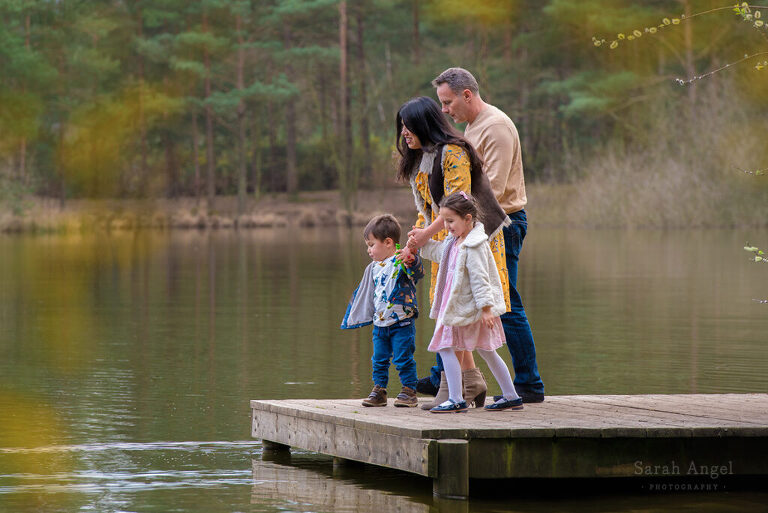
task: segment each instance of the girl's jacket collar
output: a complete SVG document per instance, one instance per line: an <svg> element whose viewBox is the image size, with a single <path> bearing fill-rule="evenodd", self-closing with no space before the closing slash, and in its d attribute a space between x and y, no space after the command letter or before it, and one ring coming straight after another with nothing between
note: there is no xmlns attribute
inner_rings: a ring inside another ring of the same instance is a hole
<svg viewBox="0 0 768 513"><path fill-rule="evenodd" d="M474 227L472 229L467 235L461 245L468 247L476 247L483 243L488 242L488 237L485 232L485 228L481 222L476 222ZM447 238L452 238L454 240L450 241L451 244L455 243L455 238L456 237L450 234Z"/></svg>

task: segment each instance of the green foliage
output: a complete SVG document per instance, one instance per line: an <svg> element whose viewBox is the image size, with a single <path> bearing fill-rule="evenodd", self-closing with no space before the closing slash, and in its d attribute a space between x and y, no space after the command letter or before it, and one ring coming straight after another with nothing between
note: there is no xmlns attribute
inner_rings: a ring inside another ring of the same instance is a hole
<svg viewBox="0 0 768 513"><path fill-rule="evenodd" d="M559 107L566 117L574 117L583 115L600 116L620 105L631 91L638 88L640 77L632 71L614 73L600 72L582 72L573 75L564 80L553 82L545 82L544 87L547 93L567 95L571 101Z"/></svg>
<svg viewBox="0 0 768 513"><path fill-rule="evenodd" d="M653 105L665 105L675 117L687 117L686 89L666 86L684 68L680 25L676 31L673 18L660 30L666 16L681 9L678 0L548 0L530 3L501 0L347 0L347 84L351 142L341 140L339 0L159 0L152 2L64 2L0 0L0 68L0 172L9 182L29 184L36 194L78 197L89 196L195 195L206 189L208 160L212 161L214 194L232 194L242 189L243 169L248 193L259 194L285 190L292 133L299 190L321 188L390 185L393 179L394 116L399 106L413 96L435 94L429 81L448 66L464 66L478 77L483 97L510 114L520 131L527 180L570 181L586 177L600 154L620 155L628 148L658 151L650 142L671 147L683 140L687 122L667 133ZM754 37L759 8L734 16L697 18L691 50L696 69L708 69L718 58L717 52L742 52L747 36ZM765 129L761 121L768 93L752 81L736 82L730 102L749 101L756 108L744 116L748 134L733 134L733 145L749 147L751 173L762 174L763 146L750 141ZM614 52L598 52L589 42L590 35L624 31L625 38ZM645 45L626 44L637 27ZM351 163L348 178L339 169L347 154ZM715 112L712 123L726 118Z"/></svg>
<svg viewBox="0 0 768 513"><path fill-rule="evenodd" d="M6 206L15 216L21 217L28 211L31 206L30 202L27 198L30 192L29 187L0 173L0 205Z"/></svg>

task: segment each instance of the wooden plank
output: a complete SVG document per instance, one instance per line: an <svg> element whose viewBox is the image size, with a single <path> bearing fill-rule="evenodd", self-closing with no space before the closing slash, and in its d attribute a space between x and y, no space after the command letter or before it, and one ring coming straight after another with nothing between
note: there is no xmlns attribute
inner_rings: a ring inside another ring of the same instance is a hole
<svg viewBox="0 0 768 513"><path fill-rule="evenodd" d="M710 436L715 432L719 432L721 436L765 436L768 432L768 414L763 415L759 408L755 408L757 415L748 417L742 416L727 415L711 411L711 407L706 400L693 397L664 396L660 397L632 396L589 396L583 400L588 401L609 404L642 412L655 419L676 418L684 419L691 428L693 436ZM753 405L756 407L768 404L768 400L762 400Z"/></svg>
<svg viewBox="0 0 768 513"><path fill-rule="evenodd" d="M263 410L254 410L252 436L274 442L334 456L402 470L426 476L433 477L436 471L433 461L429 460L434 441L389 434L347 425L343 423L335 424L327 419L282 415L278 412Z"/></svg>
<svg viewBox="0 0 768 513"><path fill-rule="evenodd" d="M581 477L634 476L639 468L662 468L672 460L678 466L693 464L702 467L720 468L726 465L738 474L768 475L768 461L754 456L768 451L768 394L725 395L576 396L549 397L544 403L527 405L523 411L494 413L475 408L463 414L435 415L418 409L398 408L363 408L358 399L317 400L252 401L252 435L258 438L352 460L395 468L439 479L439 442L448 439L466 440L468 449L468 474L472 478L529 477ZM727 403L727 408L713 409L712 404Z"/></svg>
<svg viewBox="0 0 768 513"><path fill-rule="evenodd" d="M379 408L362 409L357 400L326 401L327 405L319 401L282 401L283 405L270 405L269 409L288 414L296 414L321 420L332 418L339 424L352 425L388 434L427 438L507 437L512 436L588 436L592 437L647 436L646 429L653 429L652 436L709 436L717 432L722 436L759 436L767 427L756 422L747 422L696 415L696 411L658 411L656 405L661 398L667 405L671 396L646 397L622 396L567 396L550 398L544 403L528 406L521 412L491 413L479 410L452 417L449 425L444 417L413 409ZM293 408L286 410L283 406L292 404ZM761 396L761 404L766 403Z"/></svg>
<svg viewBox="0 0 768 513"><path fill-rule="evenodd" d="M433 484L433 494L440 497L455 499L467 499L469 494L469 442L465 440L448 439L438 441L437 448L438 472Z"/></svg>
<svg viewBox="0 0 768 513"><path fill-rule="evenodd" d="M735 421L718 421L712 418L693 415L682 412L666 412L628 407L615 401L600 401L598 397L592 404L610 405L608 409L600 413L604 416L614 416L607 422L628 426L635 426L642 425L656 429L662 429L666 427L699 430L702 435L708 436L712 434L712 429L721 429L724 422L732 427L747 428L754 427L754 423L746 423ZM579 397L580 405L594 400L589 398L583 399ZM669 432L677 434L680 430L672 430ZM581 406L575 406L576 410Z"/></svg>

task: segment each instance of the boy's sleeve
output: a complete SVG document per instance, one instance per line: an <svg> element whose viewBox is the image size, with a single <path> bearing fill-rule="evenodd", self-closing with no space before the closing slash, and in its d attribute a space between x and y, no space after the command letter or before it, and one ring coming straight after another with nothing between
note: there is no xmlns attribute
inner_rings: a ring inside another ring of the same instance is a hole
<svg viewBox="0 0 768 513"><path fill-rule="evenodd" d="M340 327L342 329L353 329L372 324L375 311L373 298L374 296L374 289L372 275L373 261L366 268L360 283L354 292L347 306L345 314Z"/></svg>
<svg viewBox="0 0 768 513"><path fill-rule="evenodd" d="M417 254L414 255L415 259L408 268L410 272L407 274L414 284L424 277L423 262L420 256Z"/></svg>

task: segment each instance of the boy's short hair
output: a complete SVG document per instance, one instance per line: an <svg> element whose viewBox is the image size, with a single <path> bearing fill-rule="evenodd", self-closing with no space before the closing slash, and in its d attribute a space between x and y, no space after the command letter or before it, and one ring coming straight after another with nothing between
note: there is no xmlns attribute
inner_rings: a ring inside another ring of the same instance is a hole
<svg viewBox="0 0 768 513"><path fill-rule="evenodd" d="M400 225L396 218L390 214L384 214L372 218L364 229L364 238L368 239L369 234L379 241L383 241L387 238L391 238L396 243L400 242L401 229Z"/></svg>

